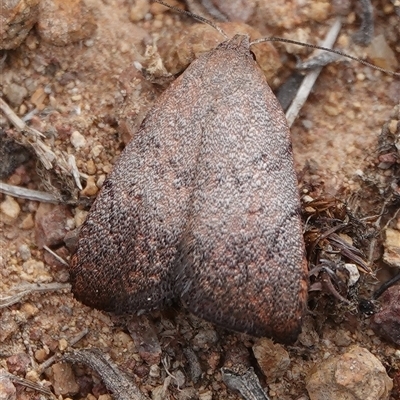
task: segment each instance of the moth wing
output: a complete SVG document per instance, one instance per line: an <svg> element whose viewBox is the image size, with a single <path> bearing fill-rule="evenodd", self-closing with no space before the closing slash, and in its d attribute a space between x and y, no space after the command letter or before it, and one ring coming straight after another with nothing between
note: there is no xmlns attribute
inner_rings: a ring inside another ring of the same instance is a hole
<svg viewBox="0 0 400 400"><path fill-rule="evenodd" d="M140 312L162 307L173 300L174 294L172 266L177 256L177 245L187 218L189 198L193 185L193 172L196 160L192 155L200 145L198 136L192 134L190 119L197 102L197 97L188 98L187 94L195 91L195 83L188 79L181 85L182 75L161 96L146 117L140 129L122 153L104 184L81 229L76 253L72 257L70 268L72 290L77 299L90 306L109 311L124 312Z"/></svg>
<svg viewBox="0 0 400 400"><path fill-rule="evenodd" d="M300 216L300 206L288 127L282 110L260 71L250 56L244 56L238 51L231 51L224 57L219 58L228 65L236 65L236 69L227 70L221 66L218 71L229 74L216 79L235 81L223 92L223 97L215 96L212 101L212 111L203 127L202 145L197 164L196 179L197 185L192 196L189 220L180 245L180 258L177 267L177 287L184 304L196 315L226 328L259 336L270 336L280 341L291 341L296 338L299 331L307 294L306 264ZM242 60L235 64L236 57Z"/></svg>

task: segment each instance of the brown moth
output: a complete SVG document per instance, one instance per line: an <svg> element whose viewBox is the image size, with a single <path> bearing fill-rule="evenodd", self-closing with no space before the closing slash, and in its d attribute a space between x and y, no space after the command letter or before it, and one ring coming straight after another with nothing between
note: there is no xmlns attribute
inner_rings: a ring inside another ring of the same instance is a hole
<svg viewBox="0 0 400 400"><path fill-rule="evenodd" d="M72 289L77 299L90 306L108 311L140 313L167 306L178 299L195 315L231 330L248 333L257 336L269 336L280 342L291 342L297 338L307 298L307 270L300 215L300 205L293 162L290 134L283 111L267 83L250 50L249 37L237 35L200 57L160 96L132 140L124 150L107 179L80 232L78 247L70 266Z"/></svg>

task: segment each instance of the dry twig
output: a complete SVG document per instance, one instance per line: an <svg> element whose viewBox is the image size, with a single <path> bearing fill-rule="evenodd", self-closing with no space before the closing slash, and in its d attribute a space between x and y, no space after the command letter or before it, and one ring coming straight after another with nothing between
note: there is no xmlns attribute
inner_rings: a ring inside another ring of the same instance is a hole
<svg viewBox="0 0 400 400"><path fill-rule="evenodd" d="M17 303L25 296L35 292L42 292L57 291L66 289L70 290L71 287L70 284L58 283L48 283L46 284L26 284L17 286L11 289L8 293L4 295L0 295L0 309L10 306Z"/></svg>
<svg viewBox="0 0 400 400"><path fill-rule="evenodd" d="M224 368L221 369L222 374L222 378L226 385L231 389L235 391L238 391L245 400L269 400L269 398L262 387L256 374L255 373L253 368L250 368L243 371L244 367L238 366L235 370Z"/></svg>
<svg viewBox="0 0 400 400"><path fill-rule="evenodd" d="M112 361L106 359L100 350L96 349L84 349L80 350L74 350L64 355L63 360L75 363L82 363L87 365L97 372L100 375L106 386L113 394L117 400L149 400L149 397L142 393L138 387L134 384L132 380L121 371L118 368Z"/></svg>
<svg viewBox="0 0 400 400"><path fill-rule="evenodd" d="M290 127L293 123L308 97L311 90L323 67L319 67L309 72L305 77L291 105L287 111L286 116L289 126ZM325 39L322 44L322 46L327 48L331 48L336 40L341 28L341 22L339 18L334 22Z"/></svg>
<svg viewBox="0 0 400 400"><path fill-rule="evenodd" d="M27 143L31 146L39 160L46 170L54 170L56 174L61 175L72 176L77 187L81 190L82 186L80 180L81 175L78 170L73 156L69 156L61 152L59 156L48 146L41 140L46 136L37 130L27 125L23 120L19 118L3 99L0 97L0 108L4 114L15 127L18 131L26 135L21 135L20 140L23 143Z"/></svg>
<svg viewBox="0 0 400 400"><path fill-rule="evenodd" d="M10 373L5 370L1 369L0 372L0 380L3 379L7 379L11 381L12 382L39 392L51 397L53 399L57 399L57 397L46 387L39 384L23 378L17 376Z"/></svg>
<svg viewBox="0 0 400 400"><path fill-rule="evenodd" d="M0 192L14 197L26 199L40 202L58 204L62 201L55 196L53 194L41 191L33 190L13 185L10 185L0 181Z"/></svg>

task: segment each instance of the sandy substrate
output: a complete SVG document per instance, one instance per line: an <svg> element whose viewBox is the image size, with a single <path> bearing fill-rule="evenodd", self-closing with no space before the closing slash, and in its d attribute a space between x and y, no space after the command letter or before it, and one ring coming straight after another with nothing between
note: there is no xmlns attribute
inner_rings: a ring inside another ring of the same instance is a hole
<svg viewBox="0 0 400 400"><path fill-rule="evenodd" d="M87 328L88 332L75 347L99 347L147 394L155 399L169 398L240 399L222 383L220 367L241 364L255 366L263 387L269 386L271 400L307 399L306 383L314 368L328 358L346 353L352 345L362 346L376 356L394 382L390 400L400 399L400 358L397 348L376 336L369 326L369 319L353 310L348 312L330 295L315 298L313 313L307 316L300 342L286 349L291 364L272 378L266 378L257 366L252 346L263 344L258 339L231 333L200 320L178 307L129 321L86 307L75 300L69 290L30 294L15 304L0 310L0 367L11 369L8 362L11 356L26 354L28 358L20 375L36 382L41 381L61 398L98 398L108 392L98 375L87 368L74 366L71 376L50 367L41 374L40 365L53 355L71 350L70 342ZM148 14L137 23L130 20L131 5L121 0L87 0L87 5L98 27L92 35L81 41L60 46L46 41L34 28L20 48L8 52L3 65L1 84L2 93L12 83L26 89L26 97L10 105L20 118L36 107L38 111L31 120L31 125L45 134L45 143L53 149L75 156L77 169L84 175L82 195L90 199L84 204L69 206L61 211L65 231L71 230L82 223L93 199L122 149L140 124L145 114L167 83L161 85L149 83L135 67L140 63L146 68L159 54L145 54L145 48L159 38L173 46L177 36L183 37L194 21L171 12ZM384 201L371 187L386 185L385 175L377 172L378 138L384 123L394 119L393 110L399 102L400 80L354 62L338 62L325 68L305 106L291 129L294 155L302 195L333 197L351 204L358 217L376 216L381 212ZM3 214L0 223L0 293L6 295L13 286L29 283L68 282L68 270L38 246L38 202L18 199L17 213L9 220ZM309 13L299 12L295 5L287 1L284 22L271 18L272 28L267 29L259 16L252 25L264 36L269 33L309 41L323 38L332 22L333 9L322 2L316 2ZM389 1L377 1L375 35L384 34L395 59L395 64L385 65L393 70L400 61L399 19ZM7 178L8 183L36 189L49 190L35 170L35 162L30 161ZM350 44L350 36L358 27L354 12L351 8L343 26L339 42L346 50L363 56L366 50ZM283 66L271 80L271 86L276 87L289 75L295 60L280 46L277 54ZM382 248L378 246L376 266L383 268L378 278L383 282L395 272L381 263ZM362 274L362 294L368 296L380 282ZM39 398L18 388L17 399ZM197 375L189 370L194 364L202 366L197 382L193 383ZM68 181L67 193L77 195L79 190ZM1 127L10 134L12 130L4 116ZM400 222L398 217L389 224L393 229L400 230ZM65 389L55 389L58 379L64 379ZM396 213L393 207L388 209L384 222ZM189 361L188 349L196 354L197 362ZM276 361L266 367L275 372L279 370ZM59 189L66 183L53 181L50 185ZM317 301L328 304L323 314ZM63 248L58 250L65 259L70 254ZM1 203L6 201L5 195L0 195Z"/></svg>

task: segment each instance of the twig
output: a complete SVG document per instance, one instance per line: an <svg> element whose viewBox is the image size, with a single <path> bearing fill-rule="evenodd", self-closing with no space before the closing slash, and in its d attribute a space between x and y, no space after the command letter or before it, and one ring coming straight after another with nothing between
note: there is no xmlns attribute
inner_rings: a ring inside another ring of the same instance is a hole
<svg viewBox="0 0 400 400"><path fill-rule="evenodd" d="M242 370L242 366L240 366L234 370L226 368L221 368L222 378L224 382L231 390L238 391L245 400L268 400L270 399L261 386L259 380L252 367L251 367L244 372Z"/></svg>
<svg viewBox="0 0 400 400"><path fill-rule="evenodd" d="M169 376L176 381L177 385L178 392L179 391L181 391L181 389L179 385L178 379L169 371L169 363L167 359L167 355L166 357L163 357L161 361L168 376Z"/></svg>
<svg viewBox="0 0 400 400"><path fill-rule="evenodd" d="M42 292L57 291L71 288L70 284L58 283L49 283L47 284L28 284L17 286L11 289L8 294L4 295L0 295L0 309L10 306L17 303L25 296L35 292Z"/></svg>
<svg viewBox="0 0 400 400"><path fill-rule="evenodd" d="M56 353L45 361L38 367L37 371L39 375L49 367L56 361L61 358L60 357L60 353ZM83 337L87 335L89 331L86 327L85 329L73 338L72 339L68 341L69 346L73 346L80 341Z"/></svg>
<svg viewBox="0 0 400 400"><path fill-rule="evenodd" d="M228 22L228 18L213 4L212 0L205 0L201 1L191 0L187 0L185 1L190 12L196 15L200 15L209 19L215 19L224 22Z"/></svg>
<svg viewBox="0 0 400 400"><path fill-rule="evenodd" d="M60 156L57 156L50 147L45 144L41 139L45 137L41 132L29 126L17 116L14 112L2 98L0 98L0 108L13 125L16 127L19 132L25 132L26 136L21 136L21 141L26 142L32 147L36 155L46 170L54 170L56 174L60 175L64 174L68 176L72 176L77 187L81 190L82 188L80 181L80 177L85 175L80 174L76 166L75 157L66 155L62 151Z"/></svg>
<svg viewBox="0 0 400 400"><path fill-rule="evenodd" d="M368 260L367 262L370 267L373 263L373 260L375 252L376 247L378 243L378 241L377 236L373 237L370 243L368 253ZM380 225L386 208L390 201L390 199L386 199L383 204L379 216L373 225L377 231L380 229ZM384 230L387 227L385 226Z"/></svg>
<svg viewBox="0 0 400 400"><path fill-rule="evenodd" d="M373 272L369 265L364 261L362 257L364 256L362 252L355 247L348 243L335 233L333 233L327 237L328 240L332 246L340 251L342 255L348 258L358 265L365 273L371 275Z"/></svg>
<svg viewBox="0 0 400 400"><path fill-rule="evenodd" d="M84 330L70 340L69 343L70 346L73 346L80 341L84 337L88 334L89 331L88 328L85 328Z"/></svg>
<svg viewBox="0 0 400 400"><path fill-rule="evenodd" d="M40 202L58 204L62 202L62 201L50 193L24 188L17 186L7 184L3 182L0 182L0 192L14 197L26 199Z"/></svg>
<svg viewBox="0 0 400 400"><path fill-rule="evenodd" d="M389 280L381 285L373 294L372 297L374 299L378 299L388 288L392 286L396 283L400 281L400 271L399 273Z"/></svg>
<svg viewBox="0 0 400 400"><path fill-rule="evenodd" d="M48 252L55 258L64 265L68 267L69 265L65 260L49 248L48 246L44 245L43 248Z"/></svg>
<svg viewBox="0 0 400 400"><path fill-rule="evenodd" d="M63 360L75 363L83 363L87 365L97 372L100 375L106 386L113 394L117 400L149 400L149 397L142 393L129 377L124 374L112 361L106 359L99 349L84 349L80 350L75 350L65 354Z"/></svg>
<svg viewBox="0 0 400 400"><path fill-rule="evenodd" d="M303 106L312 88L322 69L322 66L314 70L310 71L305 77L299 89L297 94L287 112L286 113L286 117L290 128L297 116L300 110ZM323 47L332 47L340 31L341 27L341 22L339 18L334 22L325 39L322 44Z"/></svg>
<svg viewBox="0 0 400 400"><path fill-rule="evenodd" d="M80 173L77 167L75 157L72 155L68 155L68 159L67 163L70 169L71 170L69 170L75 181L76 186L81 190L83 189L80 180L80 176L82 176L86 179L87 179L87 175Z"/></svg>
<svg viewBox="0 0 400 400"><path fill-rule="evenodd" d="M394 221L396 219L400 212L400 208L396 210L394 214L387 222L384 226L382 230L386 230L393 220Z"/></svg>
<svg viewBox="0 0 400 400"><path fill-rule="evenodd" d="M37 391L52 397L53 399L57 399L57 397L47 388L41 385L23 378L14 375L2 369L1 371L0 369L0 380L5 378L8 379L13 382L26 387Z"/></svg>
<svg viewBox="0 0 400 400"><path fill-rule="evenodd" d="M35 137L46 137L42 133L35 129L26 125L26 123L20 119L8 105L1 97L0 99L0 108L3 112L5 115L10 121L18 130L28 132L26 133L30 134Z"/></svg>

